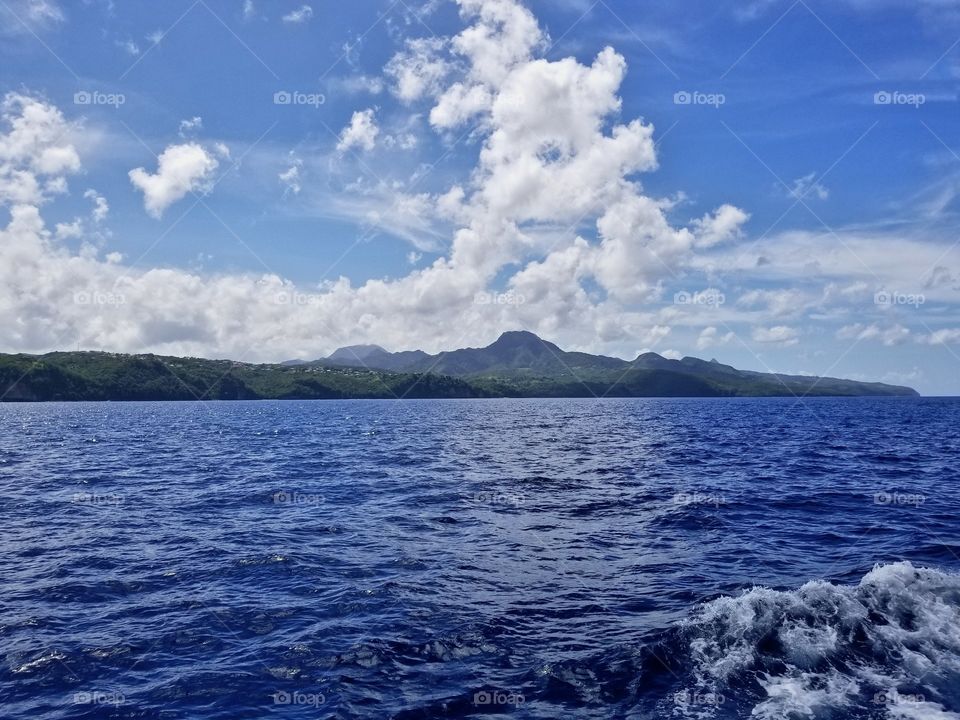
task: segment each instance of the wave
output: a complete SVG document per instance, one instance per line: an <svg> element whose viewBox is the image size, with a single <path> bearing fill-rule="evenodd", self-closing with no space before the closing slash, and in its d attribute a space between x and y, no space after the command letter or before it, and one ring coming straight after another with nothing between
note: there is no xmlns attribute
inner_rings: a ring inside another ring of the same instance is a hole
<svg viewBox="0 0 960 720"><path fill-rule="evenodd" d="M852 717L904 719L960 720L960 629L960 576L901 562L877 566L854 587L814 580L791 592L757 587L735 597L722 597L699 606L680 626L677 637L687 682L668 702L670 715L694 718L749 716L762 719Z"/></svg>

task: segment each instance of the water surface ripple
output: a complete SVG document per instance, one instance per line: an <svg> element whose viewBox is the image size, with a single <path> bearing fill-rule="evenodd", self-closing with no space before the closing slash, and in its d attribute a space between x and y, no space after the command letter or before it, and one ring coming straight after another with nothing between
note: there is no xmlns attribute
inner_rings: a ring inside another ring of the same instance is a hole
<svg viewBox="0 0 960 720"><path fill-rule="evenodd" d="M960 482L960 401L951 399L841 399L617 400L559 400L0 404L0 502L4 551L0 557L0 716L12 718L438 718L510 716L522 718L960 718Z"/></svg>

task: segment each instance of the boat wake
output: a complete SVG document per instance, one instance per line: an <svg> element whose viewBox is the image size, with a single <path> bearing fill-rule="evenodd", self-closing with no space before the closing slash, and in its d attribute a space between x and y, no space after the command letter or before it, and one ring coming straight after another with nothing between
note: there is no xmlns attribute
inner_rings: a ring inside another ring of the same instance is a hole
<svg viewBox="0 0 960 720"><path fill-rule="evenodd" d="M686 683L668 702L671 715L694 718L745 716L767 719L832 717L960 719L960 603L960 576L899 562L875 567L855 586L841 586L822 581L809 582L793 592L756 588L735 597L723 597L702 605L682 625L675 640L679 644Z"/></svg>

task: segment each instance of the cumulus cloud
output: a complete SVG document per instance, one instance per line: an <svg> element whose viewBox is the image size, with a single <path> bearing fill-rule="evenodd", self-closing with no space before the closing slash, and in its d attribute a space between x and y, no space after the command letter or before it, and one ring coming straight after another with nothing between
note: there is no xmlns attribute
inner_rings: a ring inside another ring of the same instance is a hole
<svg viewBox="0 0 960 720"><path fill-rule="evenodd" d="M450 66L441 54L447 43L441 38L416 38L407 40L404 49L393 56L385 69L386 75L392 80L391 91L402 101L408 103L418 100L425 96L432 96L440 91L442 81L450 70Z"/></svg>
<svg viewBox="0 0 960 720"><path fill-rule="evenodd" d="M94 206L91 212L91 216L94 222L98 224L103 222L106 218L109 212L109 206L107 200L93 189L87 189L84 193L84 197L92 202Z"/></svg>
<svg viewBox="0 0 960 720"><path fill-rule="evenodd" d="M700 247L708 248L739 236L743 225L749 220L749 215L744 211L729 204L724 204L714 212L706 215L693 223L693 227L696 245Z"/></svg>
<svg viewBox="0 0 960 720"><path fill-rule="evenodd" d="M709 326L701 331L696 343L697 349L704 350L725 345L734 339L735 335L732 331L722 334L713 326Z"/></svg>
<svg viewBox="0 0 960 720"><path fill-rule="evenodd" d="M59 240L74 239L82 237L83 233L83 228L81 220L77 219L69 223L56 223L54 236Z"/></svg>
<svg viewBox="0 0 960 720"><path fill-rule="evenodd" d="M152 174L141 167L131 170L128 175L132 184L144 194L144 206L148 214L157 219L161 218L167 208L190 193L203 193L208 191L212 185L214 173L220 164L214 154L195 142L168 146L159 156L157 172Z"/></svg>
<svg viewBox="0 0 960 720"><path fill-rule="evenodd" d="M689 228L674 228L665 216L673 203L648 197L630 176L657 168L652 125L637 119L618 124L613 121L621 107L618 91L626 72L626 60L611 48L604 48L587 66L570 57L552 62L535 56L547 39L529 10L513 0L459 0L460 12L468 26L454 37L412 40L387 64L386 73L395 80L394 92L404 101L430 100L430 124L442 132L479 119L484 141L478 165L468 185L458 185L435 197L436 213L458 224L448 261L430 272L453 272L479 284L490 281L501 267L535 252L542 238L555 237L546 257L530 260L510 283L516 286L531 282L552 267L562 269L563 276L553 280L569 287L566 298L585 297L579 284L592 277L618 303L638 302L656 296L663 273L673 271L697 246L717 244L737 235L748 215L727 204ZM596 241L575 237L573 225L594 221Z"/></svg>
<svg viewBox="0 0 960 720"><path fill-rule="evenodd" d="M766 344L771 344L786 347L795 345L799 343L799 332L792 327L780 325L771 327L755 327L752 331L752 337L755 342Z"/></svg>
<svg viewBox="0 0 960 720"><path fill-rule="evenodd" d="M54 237L59 240L87 238L95 238L102 239L105 235L109 235L109 232L104 233L100 228L109 213L109 206L107 200L93 189L88 189L83 194L84 198L91 201L92 207L88 218L76 217L70 222L57 222L54 229Z"/></svg>
<svg viewBox="0 0 960 720"><path fill-rule="evenodd" d="M306 22L313 17L313 8L309 5L305 4L300 7L290 12L282 17L282 22L290 24L301 24Z"/></svg>
<svg viewBox="0 0 960 720"><path fill-rule="evenodd" d="M80 171L80 157L70 139L74 128L57 108L41 100L19 93L8 93L0 106L0 121L7 131L0 136L0 203L39 205L66 191L66 176Z"/></svg>
<svg viewBox="0 0 960 720"><path fill-rule="evenodd" d="M375 119L373 108L353 113L351 121L341 132L337 146L338 151L345 152L355 147L366 151L373 150L377 137L380 131Z"/></svg>
<svg viewBox="0 0 960 720"><path fill-rule="evenodd" d="M439 134L475 121L479 153L475 169L438 193L406 190L386 181L369 194L339 192L330 205L354 203L348 212L373 227L400 228L418 252L436 253L430 264L417 263L404 277L372 279L358 285L343 277L311 287L297 286L274 274L209 275L172 268L145 270L126 267L116 254L71 254L45 225L37 203L16 205L0 242L0 267L13 267L12 254L36 281L29 288L11 280L0 285L0 322L10 322L9 348L36 350L62 346L61 336L90 347L269 360L281 357L317 357L346 342L375 341L396 349L414 341L429 350L483 343L506 329L527 328L572 347L657 348L673 331L667 317L644 306L664 293L664 279L690 271L699 253L737 237L747 213L726 205L683 228L667 218L677 202L647 196L636 175L658 168L653 125L639 118L623 118L619 93L628 69L623 55L603 47L589 60L542 58L546 37L529 10L513 0L459 0L465 30L450 38L432 39L413 49L424 50L419 77L404 60L391 60L386 70L400 99L418 103ZM191 141L166 147L153 174L141 167L130 172L131 183L144 194L145 209L156 218L186 194L208 189L221 152ZM356 112L338 140L338 152L387 146L371 109ZM103 307L77 306L72 296L92 289L122 295L125 302ZM301 186L301 166L294 162L272 171L291 193ZM524 302L478 304L477 296L499 288ZM775 327L758 334L762 342L796 342L796 331L780 332ZM355 205L376 194L383 200L378 207ZM444 237L430 231L432 219L450 230ZM704 342L724 343L725 335L706 333ZM404 135L390 131L396 147ZM456 111L452 98L467 103Z"/></svg>
<svg viewBox="0 0 960 720"><path fill-rule="evenodd" d="M532 13L524 6L512 0L459 0L461 15L475 22L453 38L452 44L454 51L468 60L470 67L468 76L472 81L498 86L515 67L531 59L534 49L544 45L546 37Z"/></svg>
<svg viewBox="0 0 960 720"><path fill-rule="evenodd" d="M938 273L941 278L960 272L960 249L954 246L954 238L938 239L910 236L901 231L839 230L832 232L789 231L772 235L752 244L745 250L735 246L720 246L708 255L696 255L690 263L694 268L725 273L747 273L754 282L760 284L772 283L793 288L803 287L814 279L821 284L826 283L830 291L829 304L859 302L861 311L864 304L874 307L874 293L886 289L908 294L923 294L928 304L934 301L956 302L956 290L947 282L933 286L925 282L933 268L944 268Z"/></svg>

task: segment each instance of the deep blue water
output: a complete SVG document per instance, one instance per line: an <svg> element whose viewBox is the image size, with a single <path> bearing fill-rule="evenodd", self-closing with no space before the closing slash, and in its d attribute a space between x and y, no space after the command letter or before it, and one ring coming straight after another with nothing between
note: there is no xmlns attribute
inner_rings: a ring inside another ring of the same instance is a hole
<svg viewBox="0 0 960 720"><path fill-rule="evenodd" d="M960 399L746 399L179 403L0 405L0 650L0 716L7 718L420 718L510 716L522 718L960 718L960 469Z"/></svg>

